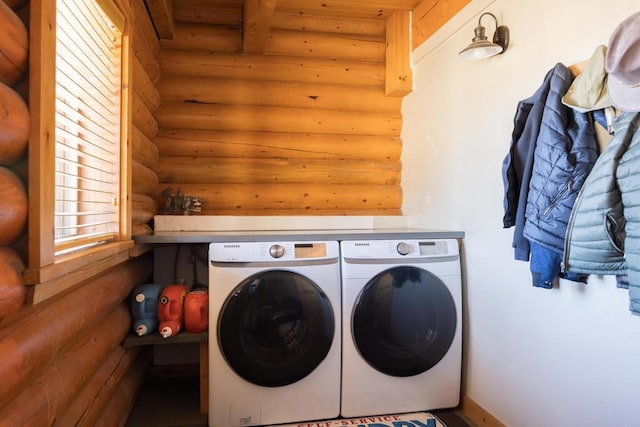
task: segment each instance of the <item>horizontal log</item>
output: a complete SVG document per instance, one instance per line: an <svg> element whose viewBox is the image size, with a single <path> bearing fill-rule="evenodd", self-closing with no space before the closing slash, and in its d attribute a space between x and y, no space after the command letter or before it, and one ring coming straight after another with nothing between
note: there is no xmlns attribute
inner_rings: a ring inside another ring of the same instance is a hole
<svg viewBox="0 0 640 427"><path fill-rule="evenodd" d="M385 0L376 1L366 0L306 0L302 2L298 0L278 0L278 10L284 13L295 14L307 14L313 16L347 16L360 18L377 19L384 19L391 15L395 10L411 10L418 2L415 0L395 0L391 1Z"/></svg>
<svg viewBox="0 0 640 427"><path fill-rule="evenodd" d="M399 136L402 124L400 113L377 113L351 112L331 110L304 109L284 107L268 107L233 105L223 105L188 103L163 103L156 112L156 117L161 128L168 129L232 130L241 131L289 132L300 133Z"/></svg>
<svg viewBox="0 0 640 427"><path fill-rule="evenodd" d="M385 61L385 40L373 40L371 36L311 32L307 31L299 31L271 29L265 45L264 52L268 54L338 59L343 59L353 61Z"/></svg>
<svg viewBox="0 0 640 427"><path fill-rule="evenodd" d="M0 82L5 84L11 86L20 80L25 73L27 64L29 43L27 30L22 20L16 14L6 2L0 0L0 59Z"/></svg>
<svg viewBox="0 0 640 427"><path fill-rule="evenodd" d="M68 349L63 352L45 368L44 372L29 384L21 388L17 395L0 410L0 426L41 426L52 425L59 415L63 414L79 389L84 385L87 379L92 377L102 364L116 348L127 334L130 327L131 317L128 307L122 303L86 333L73 342Z"/></svg>
<svg viewBox="0 0 640 427"><path fill-rule="evenodd" d="M132 126L132 141L133 151L132 156L133 160L137 161L146 166L152 168L157 162L159 158L159 152L157 146L136 127Z"/></svg>
<svg viewBox="0 0 640 427"><path fill-rule="evenodd" d="M304 58L276 55L234 54L218 53L172 49L165 49L160 54L160 63L163 74L181 74L193 76L215 77L292 82L305 82L323 84L336 84L374 86L384 87L385 66L383 62L373 61L358 61L336 60L321 58Z"/></svg>
<svg viewBox="0 0 640 427"><path fill-rule="evenodd" d="M398 185L366 185L282 184L226 184L216 185L188 184L176 183L175 187L181 188L184 194L205 199L204 208L208 210L258 210L267 207L276 210L285 210L289 209L306 210L320 209L333 210L400 209L402 201L402 188ZM158 194L167 186L158 187ZM157 203L163 203L158 198Z"/></svg>
<svg viewBox="0 0 640 427"><path fill-rule="evenodd" d="M265 44L267 40L271 27L271 20L273 16L277 1L275 0L245 0L243 9L242 50L245 53L263 53Z"/></svg>
<svg viewBox="0 0 640 427"><path fill-rule="evenodd" d="M153 55L143 37L140 33L140 29L136 30L133 38L132 49L135 56L138 60L151 81L155 82L160 75L160 65L156 56ZM134 28L138 28L135 25Z"/></svg>
<svg viewBox="0 0 640 427"><path fill-rule="evenodd" d="M144 236L151 235L153 232L152 228L147 224L135 224L137 225L132 225L131 230L132 237L133 236Z"/></svg>
<svg viewBox="0 0 640 427"><path fill-rule="evenodd" d="M160 104L160 96L157 89L138 59L134 55L132 69L133 87L134 91L144 103L150 111L154 111Z"/></svg>
<svg viewBox="0 0 640 427"><path fill-rule="evenodd" d="M197 49L217 52L238 53L242 51L242 32L237 28L198 23L177 22L175 26L175 36L173 40L161 40L161 47L164 49Z"/></svg>
<svg viewBox="0 0 640 427"><path fill-rule="evenodd" d="M27 3L27 0L3 0L9 7L15 11L16 10L20 8L25 4Z"/></svg>
<svg viewBox="0 0 640 427"><path fill-rule="evenodd" d="M23 232L27 223L28 201L26 191L21 181L14 172L4 167L0 167L0 194L2 194L3 201L0 205L0 246L6 246L11 244L18 239Z"/></svg>
<svg viewBox="0 0 640 427"><path fill-rule="evenodd" d="M25 155L29 136L30 117L28 108L22 97L10 87L0 82L0 165L10 165L15 163Z"/></svg>
<svg viewBox="0 0 640 427"><path fill-rule="evenodd" d="M84 282L72 291L21 311L19 321L11 321L0 330L0 403L12 396L61 353L60 352L86 330L102 319L124 300L136 286L148 280L152 271L152 263L149 256L141 256L109 271Z"/></svg>
<svg viewBox="0 0 640 427"><path fill-rule="evenodd" d="M148 365L148 359L145 359L142 353L136 361L134 366L127 373L118 384L115 391L111 396L101 414L94 420L87 420L87 422L79 425L85 427L100 427L123 426L125 425L145 377L146 369Z"/></svg>
<svg viewBox="0 0 640 427"><path fill-rule="evenodd" d="M175 24L173 14L173 0L144 0L150 17L153 22L156 34L162 39L172 39L174 36L174 32Z"/></svg>
<svg viewBox="0 0 640 427"><path fill-rule="evenodd" d="M183 101L203 103L311 108L353 111L398 113L401 109L402 99L397 97L386 97L381 87L290 82L251 80L215 78L175 75L168 75L159 79L158 88L163 102L172 102Z"/></svg>
<svg viewBox="0 0 640 427"><path fill-rule="evenodd" d="M194 215L229 216L398 216L402 215L402 210L398 208L392 209L331 209L327 208L311 209L293 209L271 208L267 207L254 209L248 209L239 207L226 209L210 209L203 205L202 211Z"/></svg>
<svg viewBox="0 0 640 427"><path fill-rule="evenodd" d="M243 0L239 1L211 1L203 2L200 0L179 0L174 3L174 17L176 21L196 22L210 24L232 26L239 28L242 26L243 8Z"/></svg>
<svg viewBox="0 0 640 427"><path fill-rule="evenodd" d="M156 56L160 49L160 44L145 5L144 1L137 0L130 2L133 13L135 17L134 34L134 45L138 43L137 37L142 41L141 48L145 48L152 56Z"/></svg>
<svg viewBox="0 0 640 427"><path fill-rule="evenodd" d="M132 49L133 53L152 82L156 81L160 74L160 66L157 58L159 50L159 43L154 29L142 0L138 0L131 2L135 18L135 25L133 25Z"/></svg>
<svg viewBox="0 0 640 427"><path fill-rule="evenodd" d="M400 160L402 142L399 137L365 136L355 135L334 135L290 133L228 131L188 130L161 130L153 140L162 156L227 157L282 158L339 159Z"/></svg>
<svg viewBox="0 0 640 427"><path fill-rule="evenodd" d="M302 184L307 183L311 185L324 184L376 184L399 185L401 175L401 163L397 161L319 160L311 159L258 159L254 158L226 159L179 157L167 157L161 159L155 169L160 182L170 184L179 183L218 184Z"/></svg>
<svg viewBox="0 0 640 427"><path fill-rule="evenodd" d="M83 386L78 389L75 397L66 410L56 418L53 425L58 427L71 426L76 426L82 423L86 423L89 413L94 412L101 413L103 409L118 383L130 368L143 347L137 347L126 349L118 346L108 357L105 361L89 380Z"/></svg>
<svg viewBox="0 0 640 427"><path fill-rule="evenodd" d="M24 262L15 250L10 247L0 247L0 322L7 316L11 315L18 312L24 307L26 295L26 288L22 279L22 274L25 268Z"/></svg>
<svg viewBox="0 0 640 427"><path fill-rule="evenodd" d="M156 205L154 199L148 196L140 194L132 194L132 217L131 219L132 225L145 224L152 219L156 212Z"/></svg>
<svg viewBox="0 0 640 427"><path fill-rule="evenodd" d="M158 130L158 124L154 116L141 98L134 92L132 98L132 121L134 126L138 128L146 137L150 139L154 137Z"/></svg>
<svg viewBox="0 0 640 427"><path fill-rule="evenodd" d="M152 353L150 348L140 347L125 350L121 348L115 350L107 361L78 395L76 399L64 415L55 422L54 427L76 426L81 427L92 427L96 426L105 409L113 397L119 390L120 384L129 376L139 377L138 375L144 376L151 360Z"/></svg>
<svg viewBox="0 0 640 427"><path fill-rule="evenodd" d="M134 160L132 163L132 192L143 195L152 195L157 188L159 180L156 173L151 169Z"/></svg>
<svg viewBox="0 0 640 427"><path fill-rule="evenodd" d="M374 36L384 40L385 30L385 20L377 19L366 19L344 18L333 16L313 16L297 14L288 14L276 12L272 19L272 28L302 31L308 31L328 33L354 34Z"/></svg>

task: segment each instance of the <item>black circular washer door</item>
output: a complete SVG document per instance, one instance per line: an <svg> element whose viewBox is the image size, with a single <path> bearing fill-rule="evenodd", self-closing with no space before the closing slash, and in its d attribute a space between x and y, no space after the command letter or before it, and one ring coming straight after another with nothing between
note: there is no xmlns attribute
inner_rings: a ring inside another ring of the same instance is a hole
<svg viewBox="0 0 640 427"><path fill-rule="evenodd" d="M357 348L363 358L375 369L390 376L405 377L420 374L432 368L444 357L451 345L455 334L457 319L455 302L446 285L434 274L419 268L408 266L400 266L383 271L371 279L361 291L354 305L352 320L352 334Z"/></svg>
<svg viewBox="0 0 640 427"><path fill-rule="evenodd" d="M313 281L298 273L282 270L269 270L252 275L241 282L227 298L222 308L218 324L218 337L220 349L227 362L238 375L254 384L271 387L283 386L296 382L310 374L324 359L330 350L335 330L335 321L332 306L326 295Z"/></svg>

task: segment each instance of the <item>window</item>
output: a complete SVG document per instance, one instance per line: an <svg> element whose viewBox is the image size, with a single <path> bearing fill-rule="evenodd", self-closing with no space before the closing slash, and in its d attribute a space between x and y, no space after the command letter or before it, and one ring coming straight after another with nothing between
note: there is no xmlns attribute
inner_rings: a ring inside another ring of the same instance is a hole
<svg viewBox="0 0 640 427"><path fill-rule="evenodd" d="M125 259L124 254L131 245L128 202L129 184L127 140L129 131L129 47L127 2L115 0L31 0L30 77L30 104L32 127L29 149L29 265L25 278L29 284L54 283L57 288L64 288L70 275L82 281L82 270L92 270L89 274L100 272L86 268L88 262L107 268Z"/></svg>
<svg viewBox="0 0 640 427"><path fill-rule="evenodd" d="M56 18L57 29L56 54L56 114L55 143L56 147L55 178L55 245L57 254L111 240L117 236L119 218L118 203L120 176L119 172L120 126L121 50L122 32L93 0L58 0Z"/></svg>

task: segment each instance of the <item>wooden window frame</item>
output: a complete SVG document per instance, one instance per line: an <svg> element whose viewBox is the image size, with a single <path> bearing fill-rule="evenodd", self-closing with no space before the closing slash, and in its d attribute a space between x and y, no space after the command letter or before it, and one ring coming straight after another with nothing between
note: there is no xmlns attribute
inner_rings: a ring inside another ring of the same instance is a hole
<svg viewBox="0 0 640 427"><path fill-rule="evenodd" d="M30 0L30 51L29 94L31 133L29 145L29 184L28 267L24 274L25 283L35 285L31 302L37 303L98 274L128 259L130 249L135 244L131 238L131 155L130 151L132 102L131 97L131 67L132 63L131 34L132 13L126 0L96 0L105 11L118 11L124 19L122 30L122 78L120 174L119 231L116 240L63 255L55 255L54 233L55 185L55 112L56 0Z"/></svg>

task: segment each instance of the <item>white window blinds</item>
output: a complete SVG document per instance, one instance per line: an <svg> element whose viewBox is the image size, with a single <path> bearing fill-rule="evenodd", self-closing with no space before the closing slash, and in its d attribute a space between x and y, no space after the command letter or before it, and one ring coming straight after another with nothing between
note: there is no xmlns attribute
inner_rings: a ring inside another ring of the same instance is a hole
<svg viewBox="0 0 640 427"><path fill-rule="evenodd" d="M115 239L119 230L119 221L121 110L121 31L94 0L57 0L56 26L56 123L55 136L56 150L55 173L55 217L54 226L56 254Z"/></svg>

